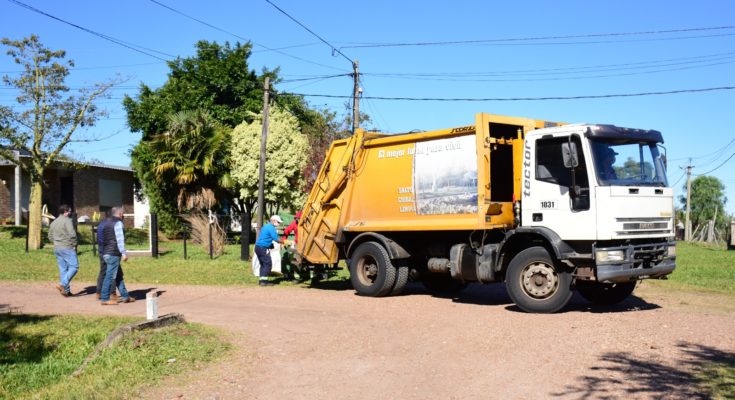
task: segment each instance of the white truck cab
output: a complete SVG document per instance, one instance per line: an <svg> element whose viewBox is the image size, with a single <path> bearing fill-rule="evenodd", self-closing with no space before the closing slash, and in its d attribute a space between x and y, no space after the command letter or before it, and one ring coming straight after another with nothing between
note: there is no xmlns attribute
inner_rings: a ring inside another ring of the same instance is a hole
<svg viewBox="0 0 735 400"><path fill-rule="evenodd" d="M575 267L576 282L593 281L601 283L623 283L645 278L658 278L673 272L675 265L673 190L668 186L662 136L659 131L622 128L611 125L574 124L531 131L525 136L524 151L524 183L521 198L521 227L552 230L568 248L562 258Z"/></svg>

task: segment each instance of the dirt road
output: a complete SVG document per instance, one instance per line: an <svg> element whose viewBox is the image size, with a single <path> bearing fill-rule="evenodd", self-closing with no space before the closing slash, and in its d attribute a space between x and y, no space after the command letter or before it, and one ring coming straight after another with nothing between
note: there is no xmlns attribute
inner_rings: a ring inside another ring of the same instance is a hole
<svg viewBox="0 0 735 400"><path fill-rule="evenodd" d="M523 314L511 304L502 285L473 286L454 299L432 297L419 286L409 286L405 295L380 299L360 297L342 287L303 288L288 286L265 288L231 288L165 285L154 289L162 291L159 305L160 313L180 312L189 320L228 329L237 348L231 357L205 370L171 380L138 394L144 398L311 399L502 399L703 398L693 385L697 368L710 360L735 364L735 312L731 303L720 304L716 298L674 295L643 285L630 300L615 308L595 309L576 296L565 312L551 315ZM115 306L99 306L92 294L63 299L50 284L0 282L0 307L28 313L71 313L145 316L145 301ZM154 287L134 284L130 288L139 300Z"/></svg>

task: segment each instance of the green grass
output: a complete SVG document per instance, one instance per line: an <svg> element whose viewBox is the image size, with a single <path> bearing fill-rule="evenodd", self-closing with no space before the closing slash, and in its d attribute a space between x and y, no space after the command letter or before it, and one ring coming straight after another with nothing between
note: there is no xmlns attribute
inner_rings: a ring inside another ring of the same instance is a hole
<svg viewBox="0 0 735 400"><path fill-rule="evenodd" d="M145 256L131 257L128 262L122 264L124 269L126 282L181 284L230 285L257 284L257 278L252 275L250 263L240 260L240 245L228 245L224 254L210 261L208 253L199 246L187 243L188 259L184 259L182 242L178 241L160 242L159 247L163 254L157 259ZM0 227L0 257L2 265L0 269L0 280L23 281L54 281L58 279L58 270L52 246L47 245L42 249L25 253L25 228L18 229L14 227ZM92 254L92 244L80 244L78 248L80 267L77 276L73 279L78 282L95 282L99 271L99 257Z"/></svg>
<svg viewBox="0 0 735 400"><path fill-rule="evenodd" d="M711 399L732 399L735 394L735 365L731 362L712 362L706 364L701 367L696 376L699 381L704 393L708 394Z"/></svg>
<svg viewBox="0 0 735 400"><path fill-rule="evenodd" d="M695 243L677 242L677 267L666 281L655 281L657 285L668 286L683 289L694 289L729 294L735 294L735 251L709 247Z"/></svg>
<svg viewBox="0 0 735 400"><path fill-rule="evenodd" d="M153 385L163 377L199 367L204 363L217 359L228 351L229 345L220 340L216 330L193 324L174 325L157 330L146 330L135 332L101 353L76 378L70 376L99 343L116 327L134 321L130 318L108 317L20 315L4 314L0 317L0 399L64 399L131 398L143 387Z"/></svg>

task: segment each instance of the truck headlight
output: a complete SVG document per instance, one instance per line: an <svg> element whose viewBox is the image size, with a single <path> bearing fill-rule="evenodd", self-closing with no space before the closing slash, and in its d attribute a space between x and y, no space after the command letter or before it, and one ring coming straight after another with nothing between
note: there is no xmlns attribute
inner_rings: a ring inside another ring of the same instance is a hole
<svg viewBox="0 0 735 400"><path fill-rule="evenodd" d="M596 260L598 263L611 262L621 262L625 260L625 252L622 250L597 250L596 253Z"/></svg>
<svg viewBox="0 0 735 400"><path fill-rule="evenodd" d="M667 256L670 257L675 257L676 255L676 246L670 246L668 247L667 248Z"/></svg>

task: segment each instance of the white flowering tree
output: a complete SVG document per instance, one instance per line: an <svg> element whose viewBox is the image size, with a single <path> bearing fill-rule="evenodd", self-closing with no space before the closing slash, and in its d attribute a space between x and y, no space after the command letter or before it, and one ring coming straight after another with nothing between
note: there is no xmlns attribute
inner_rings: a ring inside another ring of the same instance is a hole
<svg viewBox="0 0 735 400"><path fill-rule="evenodd" d="M303 170L306 164L308 155L308 141L305 135L301 133L297 118L278 106L272 106L269 115L269 128L266 147L265 199L267 214L274 214L283 209L297 210L301 208L305 200ZM232 163L231 175L240 189L240 197L247 212L251 217L257 203L258 193L260 146L262 130L262 115L257 115L251 123L243 123L234 128L232 135L231 159Z"/></svg>

